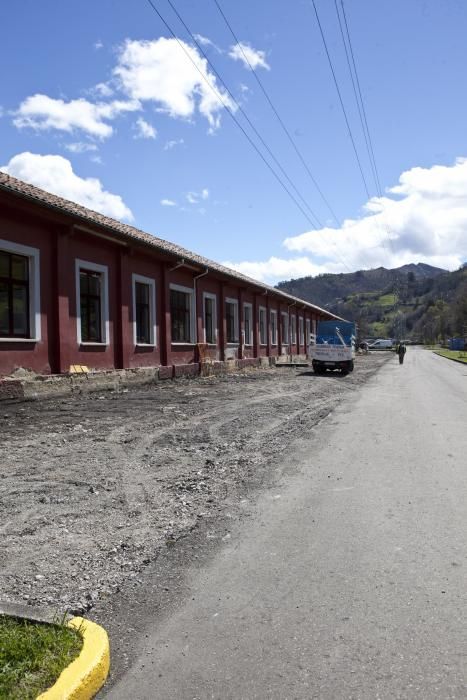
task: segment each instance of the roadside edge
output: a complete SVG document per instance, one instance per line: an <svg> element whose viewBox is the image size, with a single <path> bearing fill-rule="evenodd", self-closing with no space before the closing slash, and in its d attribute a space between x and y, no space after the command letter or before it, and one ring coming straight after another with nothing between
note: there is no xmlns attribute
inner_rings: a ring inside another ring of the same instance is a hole
<svg viewBox="0 0 467 700"><path fill-rule="evenodd" d="M106 681L110 667L110 650L108 636L104 628L97 624L81 617L74 617L67 623L69 627L78 631L83 638L83 646L79 655L68 667L64 669L54 685L38 696L37 700L89 700L94 697Z"/></svg>

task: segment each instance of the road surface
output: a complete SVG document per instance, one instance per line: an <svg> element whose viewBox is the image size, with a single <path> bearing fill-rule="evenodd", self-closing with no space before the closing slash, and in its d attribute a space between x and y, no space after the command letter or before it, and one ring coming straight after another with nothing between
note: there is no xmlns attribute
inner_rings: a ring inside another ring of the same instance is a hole
<svg viewBox="0 0 467 700"><path fill-rule="evenodd" d="M291 445L287 458L297 469L259 499L255 517L238 525L225 545L203 570L193 568L190 593L167 618L152 621L139 645L137 661L107 696L113 699L151 700L240 699L422 699L467 698L467 367L418 349L409 349L403 367L394 358L361 390L352 408L338 409L307 437Z"/></svg>

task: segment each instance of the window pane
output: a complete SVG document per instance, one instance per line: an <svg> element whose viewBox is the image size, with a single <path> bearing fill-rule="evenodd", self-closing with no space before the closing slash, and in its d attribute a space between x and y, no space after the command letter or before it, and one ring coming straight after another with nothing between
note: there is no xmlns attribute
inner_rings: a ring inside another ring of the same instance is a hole
<svg viewBox="0 0 467 700"><path fill-rule="evenodd" d="M26 287L14 285L13 288L13 334L19 336L27 336L28 332L28 292Z"/></svg>
<svg viewBox="0 0 467 700"><path fill-rule="evenodd" d="M88 277L89 293L96 296L100 296L100 275L98 274L88 273Z"/></svg>
<svg viewBox="0 0 467 700"><path fill-rule="evenodd" d="M214 300L208 297L205 297L205 324L206 342L211 344L215 342L214 325L214 316L213 314Z"/></svg>
<svg viewBox="0 0 467 700"><path fill-rule="evenodd" d="M137 324L137 343L143 343L148 344L151 342L150 333L150 318L149 307L148 305L138 304L136 312L137 314L136 322Z"/></svg>
<svg viewBox="0 0 467 700"><path fill-rule="evenodd" d="M88 275L86 272L82 271L80 273L80 290L81 294L87 294L89 291L88 279Z"/></svg>
<svg viewBox="0 0 467 700"><path fill-rule="evenodd" d="M100 300L89 298L89 341L101 342L100 304Z"/></svg>
<svg viewBox="0 0 467 700"><path fill-rule="evenodd" d="M136 302L145 304L149 305L149 290L150 288L148 284L136 282L135 289L136 287Z"/></svg>
<svg viewBox="0 0 467 700"><path fill-rule="evenodd" d="M226 315L227 337L227 342L233 343L237 341L236 323L235 312L236 305L230 302L226 302Z"/></svg>
<svg viewBox="0 0 467 700"><path fill-rule="evenodd" d="M8 277L10 276L9 271L9 265L10 255L7 253L0 251L0 277Z"/></svg>
<svg viewBox="0 0 467 700"><path fill-rule="evenodd" d="M171 290L170 298L171 316L172 342L178 342L191 343L191 330L190 307L190 294L176 290Z"/></svg>
<svg viewBox="0 0 467 700"><path fill-rule="evenodd" d="M11 275L13 279L17 280L28 281L28 258L23 256L13 255L11 257Z"/></svg>
<svg viewBox="0 0 467 700"><path fill-rule="evenodd" d="M8 293L8 284L0 282L0 335L5 336L9 335L9 316Z"/></svg>

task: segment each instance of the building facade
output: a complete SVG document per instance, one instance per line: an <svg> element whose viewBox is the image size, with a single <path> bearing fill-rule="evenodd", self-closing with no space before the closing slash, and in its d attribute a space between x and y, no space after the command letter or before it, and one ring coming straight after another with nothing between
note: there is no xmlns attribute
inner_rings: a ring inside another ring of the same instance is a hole
<svg viewBox="0 0 467 700"><path fill-rule="evenodd" d="M68 373L72 366L83 365L91 369L121 369L141 367L167 367L177 374L177 368L203 363L305 354L318 320L334 318L332 314L310 303L293 297L163 240L63 199L0 172L0 376L7 376L21 366L42 375Z"/></svg>

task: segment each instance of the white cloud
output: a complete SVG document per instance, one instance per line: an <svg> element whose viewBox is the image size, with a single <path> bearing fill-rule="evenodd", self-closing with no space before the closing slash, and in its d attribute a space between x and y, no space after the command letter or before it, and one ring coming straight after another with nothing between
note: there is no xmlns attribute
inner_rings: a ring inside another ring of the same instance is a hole
<svg viewBox="0 0 467 700"><path fill-rule="evenodd" d="M302 256L289 258L271 258L267 261L228 263L236 269L254 277L272 282L293 277L331 272L345 272L382 266L392 268L413 262L422 262L450 270L457 269L467 258L467 158L460 158L451 166L416 167L401 174L398 184L387 191L387 196L372 199L364 206L365 213L361 218L346 220L339 229L329 227L285 238L284 245L288 252Z"/></svg>
<svg viewBox="0 0 467 700"><path fill-rule="evenodd" d="M206 60L200 56L196 49L182 41L185 52L176 40L163 37L152 41L126 41L120 53L118 64L114 71L121 84L121 87L132 100L152 101L173 117L191 118L197 110L209 121L211 131L220 125L220 112L224 108L214 92L221 94L223 101L232 109L236 108L226 93L219 87L213 74L209 72ZM187 57L186 52L191 57L192 61Z"/></svg>
<svg viewBox="0 0 467 700"><path fill-rule="evenodd" d="M92 151L97 151L97 145L93 143L87 142L74 142L65 145L65 149L73 153L82 153Z"/></svg>
<svg viewBox="0 0 467 700"><path fill-rule="evenodd" d="M115 92L111 86L108 82L100 82L94 86L94 88L90 91L102 97L109 97Z"/></svg>
<svg viewBox="0 0 467 700"><path fill-rule="evenodd" d="M185 139L181 138L180 139L172 140L167 141L164 146L164 150L170 150L175 147L175 146L184 144L184 140Z"/></svg>
<svg viewBox="0 0 467 700"><path fill-rule="evenodd" d="M177 205L177 204L174 200L168 199L163 199L159 201L162 206L173 207Z"/></svg>
<svg viewBox="0 0 467 700"><path fill-rule="evenodd" d="M70 161L59 155L42 155L24 152L13 157L6 166L0 168L4 172L48 191L106 215L119 219L126 219L131 221L133 217L131 210L127 207L121 197L104 190L98 178L82 178L75 174Z"/></svg>
<svg viewBox="0 0 467 700"><path fill-rule="evenodd" d="M315 276L323 271L321 266L312 262L312 260L306 256L297 258L287 259L272 256L266 261L253 262L255 261L233 262L226 261L222 264L257 280L275 282L287 279L308 276ZM327 272L334 271L341 271L337 265L335 270L328 269Z"/></svg>
<svg viewBox="0 0 467 700"><path fill-rule="evenodd" d="M151 139L155 139L157 135L157 130L149 123L141 117L139 117L136 122L135 126L136 132L135 138Z"/></svg>
<svg viewBox="0 0 467 700"><path fill-rule="evenodd" d="M220 54L223 53L222 49L213 42L213 41L206 37L200 34L194 34L194 36L197 42L202 46L208 48L213 48L216 52Z"/></svg>
<svg viewBox="0 0 467 700"><path fill-rule="evenodd" d="M255 69L259 67L270 71L270 67L266 60L266 53L261 50L256 50L247 43L243 42L239 42L231 47L228 55L234 60L241 61L248 70Z"/></svg>
<svg viewBox="0 0 467 700"><path fill-rule="evenodd" d="M101 40L97 40L94 44L94 48L95 50L99 50L103 48L104 45L102 41Z"/></svg>
<svg viewBox="0 0 467 700"><path fill-rule="evenodd" d="M209 191L207 188L203 188L200 193L191 191L186 194L187 201L191 204L197 204L202 200L206 201L209 197Z"/></svg>
<svg viewBox="0 0 467 700"><path fill-rule="evenodd" d="M66 102L61 99L55 99L42 94L36 94L25 99L21 104L17 111L13 122L18 129L28 127L38 130L46 130L55 129L71 133L76 130L80 130L94 137L103 139L112 135L113 127L105 122L114 119L119 115L125 112L139 110L141 105L135 100L127 101L117 100L107 103L94 103L82 98Z"/></svg>

